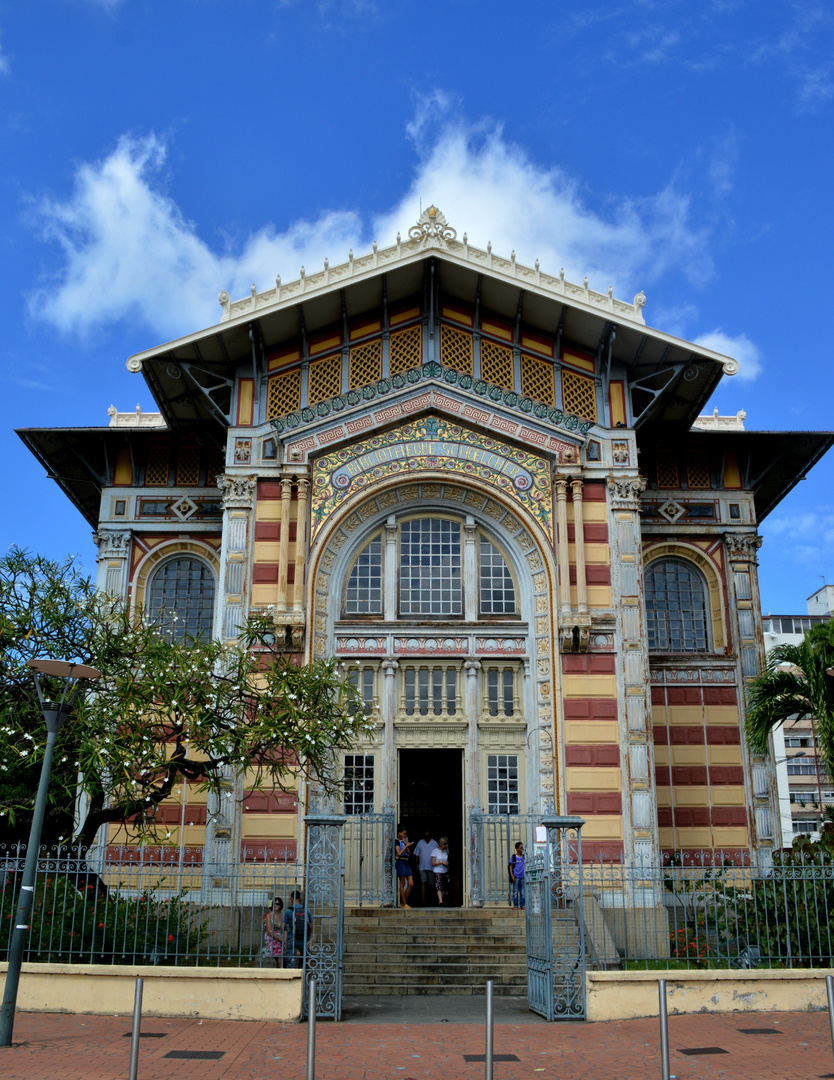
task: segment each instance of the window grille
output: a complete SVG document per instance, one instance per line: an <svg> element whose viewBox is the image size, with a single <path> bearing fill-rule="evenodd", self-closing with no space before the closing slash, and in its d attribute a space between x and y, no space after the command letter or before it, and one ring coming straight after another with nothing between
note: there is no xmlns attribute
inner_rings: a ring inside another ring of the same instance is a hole
<svg viewBox="0 0 834 1080"><path fill-rule="evenodd" d="M456 714L458 706L457 689L457 669L453 667L433 666L435 667L406 667L404 671L404 711L407 716L452 716Z"/></svg>
<svg viewBox="0 0 834 1080"><path fill-rule="evenodd" d="M190 447L180 447L177 461L176 484L187 486L195 486L199 484L200 466L200 447Z"/></svg>
<svg viewBox="0 0 834 1080"><path fill-rule="evenodd" d="M485 615L509 615L516 613L514 585L510 572L502 555L489 540L480 536L480 614Z"/></svg>
<svg viewBox="0 0 834 1080"><path fill-rule="evenodd" d="M565 411L587 420L596 421L597 415L595 379L564 369L562 375L563 404Z"/></svg>
<svg viewBox="0 0 834 1080"><path fill-rule="evenodd" d="M374 756L370 754L347 754L345 758L344 799L344 814L352 816L367 813L372 813L374 809Z"/></svg>
<svg viewBox="0 0 834 1080"><path fill-rule="evenodd" d="M702 577L695 567L682 560L674 559L659 559L649 565L645 579L648 641L650 650L662 652L706 652L708 647L706 586Z"/></svg>
<svg viewBox="0 0 834 1080"><path fill-rule="evenodd" d="M168 486L170 467L169 460L169 447L167 443L149 446L145 482L147 486Z"/></svg>
<svg viewBox="0 0 834 1080"><path fill-rule="evenodd" d="M374 691L374 677L375 673L373 667L364 667L354 666L349 670L348 680L357 692L366 716L370 716L374 709L375 704Z"/></svg>
<svg viewBox="0 0 834 1080"><path fill-rule="evenodd" d="M368 543L357 559L351 572L346 590L344 610L346 615L373 615L382 613L382 538L378 536Z"/></svg>
<svg viewBox="0 0 834 1080"><path fill-rule="evenodd" d="M207 457L206 476L206 485L210 487L217 487L217 477L225 473L225 455L223 451L216 449L211 449L208 453Z"/></svg>
<svg viewBox="0 0 834 1080"><path fill-rule="evenodd" d="M389 340L389 375L394 376L422 364L421 333L421 327L417 325L391 334Z"/></svg>
<svg viewBox="0 0 834 1080"><path fill-rule="evenodd" d="M382 338L378 338L350 349L349 362L349 389L356 389L378 381L382 376Z"/></svg>
<svg viewBox="0 0 834 1080"><path fill-rule="evenodd" d="M553 363L530 355L521 355L521 393L527 397L551 406L555 406L554 371Z"/></svg>
<svg viewBox="0 0 834 1080"><path fill-rule="evenodd" d="M488 755L487 762L488 814L514 815L519 813L519 772L517 755Z"/></svg>
<svg viewBox="0 0 834 1080"><path fill-rule="evenodd" d="M657 453L656 464L657 488L680 488L680 481L677 457L675 453L670 451L662 451Z"/></svg>
<svg viewBox="0 0 834 1080"><path fill-rule="evenodd" d="M509 668L502 669L492 668L487 671L487 706L489 715L493 717L501 715L511 717L514 713L514 674L513 669Z"/></svg>
<svg viewBox="0 0 834 1080"><path fill-rule="evenodd" d="M441 328L441 360L443 364L465 374L473 375L473 342L472 333L443 324Z"/></svg>
<svg viewBox="0 0 834 1080"><path fill-rule="evenodd" d="M215 592L214 574L205 563L198 559L182 557L166 561L154 573L149 585L147 606L148 618L160 627L173 640L184 641L190 638L210 638L212 633Z"/></svg>
<svg viewBox="0 0 834 1080"><path fill-rule="evenodd" d="M313 405L323 400L336 396L341 392L342 358L341 354L336 354L316 361L310 364L308 372L308 404Z"/></svg>
<svg viewBox="0 0 834 1080"><path fill-rule="evenodd" d="M407 616L440 617L445 616L462 616L463 610L461 532L459 523L443 519L426 518L402 523L400 535L400 615Z"/></svg>
<svg viewBox="0 0 834 1080"><path fill-rule="evenodd" d="M266 419L271 420L295 411L300 408L301 381L301 369L296 369L273 376L268 381L266 413Z"/></svg>
<svg viewBox="0 0 834 1080"><path fill-rule="evenodd" d="M708 458L705 453L693 452L687 454L687 484L690 489L709 489L711 485L711 479Z"/></svg>
<svg viewBox="0 0 834 1080"><path fill-rule="evenodd" d="M481 375L482 379L506 389L512 390L514 386L513 356L512 349L483 338L480 343Z"/></svg>

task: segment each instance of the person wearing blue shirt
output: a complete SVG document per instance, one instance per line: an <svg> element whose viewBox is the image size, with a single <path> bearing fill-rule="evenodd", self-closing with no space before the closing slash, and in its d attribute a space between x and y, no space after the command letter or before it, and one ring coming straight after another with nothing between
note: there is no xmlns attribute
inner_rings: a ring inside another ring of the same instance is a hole
<svg viewBox="0 0 834 1080"><path fill-rule="evenodd" d="M523 846L522 842L516 842L515 847L515 852L511 857L508 867L510 883L512 888L512 906L517 909L524 910L525 906L525 888L524 877L525 871L524 867L525 861Z"/></svg>

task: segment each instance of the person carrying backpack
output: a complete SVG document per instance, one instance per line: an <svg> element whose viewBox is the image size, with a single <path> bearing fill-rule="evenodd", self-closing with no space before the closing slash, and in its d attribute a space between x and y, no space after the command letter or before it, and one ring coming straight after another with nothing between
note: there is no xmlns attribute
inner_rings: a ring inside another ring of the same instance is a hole
<svg viewBox="0 0 834 1080"><path fill-rule="evenodd" d="M525 867L525 860L522 842L516 842L515 851L508 864L509 880L512 892L511 903L514 908L524 910L525 906L525 885L524 881Z"/></svg>
<svg viewBox="0 0 834 1080"><path fill-rule="evenodd" d="M306 941L308 945L313 938L313 921L309 913L304 906L302 894L297 891L293 891L290 900L290 906L284 916L284 946L285 966L291 968L298 968L303 967L305 948L305 924L306 926Z"/></svg>

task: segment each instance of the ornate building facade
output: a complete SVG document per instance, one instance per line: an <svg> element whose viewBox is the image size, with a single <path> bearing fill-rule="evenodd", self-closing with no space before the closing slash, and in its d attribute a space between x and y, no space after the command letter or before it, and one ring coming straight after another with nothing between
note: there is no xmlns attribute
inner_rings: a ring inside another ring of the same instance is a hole
<svg viewBox="0 0 834 1080"><path fill-rule="evenodd" d="M144 377L159 406L159 414L118 414L102 429L25 430L20 434L97 531L100 586L150 614L176 607L184 630L233 638L246 611L272 610L277 634L301 660L337 655L348 664L376 733L346 757L345 813L358 815L390 805L416 834L426 821L463 847L468 815L560 812L584 817L583 849L590 856L658 861L665 852L731 849L755 860L781 844L772 767L747 751L743 734L745 681L757 674L763 654L756 568L757 525L832 443L827 433L748 433L740 420L698 416L720 379L738 370L734 361L646 326L641 293L630 304L518 263L472 247L431 206L404 241L311 274L234 302L223 292L220 323L129 359L128 368ZM304 792L279 798L241 790L211 807L190 791L169 808L171 843L301 851Z"/></svg>

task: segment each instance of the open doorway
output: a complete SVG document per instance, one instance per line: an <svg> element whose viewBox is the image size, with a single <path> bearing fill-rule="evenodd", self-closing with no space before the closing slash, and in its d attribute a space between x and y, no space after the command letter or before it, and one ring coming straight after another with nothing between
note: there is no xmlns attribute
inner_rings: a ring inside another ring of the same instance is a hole
<svg viewBox="0 0 834 1080"><path fill-rule="evenodd" d="M435 841L443 834L449 838L450 860L450 896L443 902L456 908L462 905L466 859L463 847L463 751L459 749L404 749L399 751L398 819L406 828L409 840L416 844L428 829ZM413 859L415 889L409 902L413 906L421 906L423 893L416 863ZM425 890L426 906L435 906L438 900L431 880Z"/></svg>

